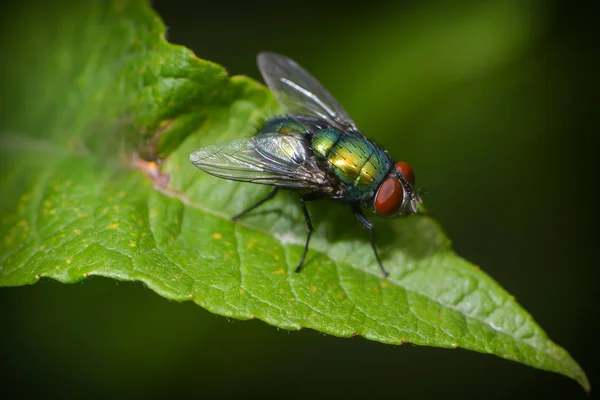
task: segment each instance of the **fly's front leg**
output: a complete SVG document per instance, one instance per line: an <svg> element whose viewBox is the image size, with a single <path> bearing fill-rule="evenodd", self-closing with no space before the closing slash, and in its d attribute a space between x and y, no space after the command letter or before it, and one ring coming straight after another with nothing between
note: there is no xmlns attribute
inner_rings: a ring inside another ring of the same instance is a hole
<svg viewBox="0 0 600 400"><path fill-rule="evenodd" d="M352 208L354 215L358 222L360 222L364 227L370 231L371 235L371 245L377 260L379 266L385 277L389 276L389 273L383 266L376 247L375 242L375 231L373 223L365 217L362 211L358 205L353 205Z"/></svg>
<svg viewBox="0 0 600 400"><path fill-rule="evenodd" d="M236 215L232 217L232 220L235 221L251 211L255 209L275 196L279 188L275 187L267 196L252 206L248 208Z"/></svg>
<svg viewBox="0 0 600 400"><path fill-rule="evenodd" d="M303 267L308 249L311 236L314 229L313 228L310 217L305 202L317 200L321 197L321 194L317 192L312 192L305 195L300 198L300 202L304 216L307 226L308 233L302 257L300 262L298 266L295 270L296 273L299 273Z"/></svg>

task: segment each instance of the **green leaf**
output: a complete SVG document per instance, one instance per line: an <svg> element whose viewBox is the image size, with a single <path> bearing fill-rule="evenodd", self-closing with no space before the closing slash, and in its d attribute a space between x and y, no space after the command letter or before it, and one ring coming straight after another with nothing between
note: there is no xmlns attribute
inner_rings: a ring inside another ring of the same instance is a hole
<svg viewBox="0 0 600 400"><path fill-rule="evenodd" d="M229 77L221 66L199 59L188 49L166 43L163 24L144 2L67 2L70 7L50 7L34 29L24 23L22 46L11 50L2 103L7 115L1 128L1 215L0 286L17 286L35 283L44 276L69 284L93 275L140 281L165 298L181 301L191 300L214 313L238 319L256 318L285 329L310 328L340 337L361 336L384 343L463 348L491 354L571 377L590 390L585 373L566 351L554 343L512 297L480 269L456 255L439 225L431 217L417 216L398 221L377 221L380 250L391 277L382 279L366 234L352 221L348 210L328 203L308 206L318 227L302 274L293 274L302 252L306 231L295 193L285 193L235 225L229 217L264 196L270 188L215 179L193 168L187 154L200 146L250 134L261 119L276 113L277 105L266 88L246 77Z"/></svg>

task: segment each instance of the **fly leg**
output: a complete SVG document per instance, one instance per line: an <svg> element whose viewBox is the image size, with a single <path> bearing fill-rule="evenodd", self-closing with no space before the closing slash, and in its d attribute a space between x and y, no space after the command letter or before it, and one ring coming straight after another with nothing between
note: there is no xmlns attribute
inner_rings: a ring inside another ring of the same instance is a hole
<svg viewBox="0 0 600 400"><path fill-rule="evenodd" d="M306 241L305 246L301 260L298 266L295 270L296 274L300 272L303 266L308 249L311 236L313 231L313 227L311 221L305 202L312 201L316 200L321 197L321 194L317 192L312 192L305 195L300 198L300 202L304 216L307 226L308 233Z"/></svg>
<svg viewBox="0 0 600 400"><path fill-rule="evenodd" d="M373 223L365 217L362 211L358 205L353 205L352 208L354 215L358 222L360 222L363 226L370 231L371 235L371 245L375 255L380 268L386 278L390 274L383 266L376 247L375 242L375 232Z"/></svg>
<svg viewBox="0 0 600 400"><path fill-rule="evenodd" d="M275 187L267 196L259 201L255 204L236 215L232 217L232 220L235 221L251 211L255 209L275 196L279 188Z"/></svg>

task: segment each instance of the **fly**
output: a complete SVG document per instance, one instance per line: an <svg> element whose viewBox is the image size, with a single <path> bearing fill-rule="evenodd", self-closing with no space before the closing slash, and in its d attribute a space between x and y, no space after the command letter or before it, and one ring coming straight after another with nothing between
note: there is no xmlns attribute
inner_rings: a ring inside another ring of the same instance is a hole
<svg viewBox="0 0 600 400"><path fill-rule="evenodd" d="M311 201L327 198L350 206L357 221L370 231L370 242L379 266L384 275L389 275L382 263L375 244L375 232L373 223L364 215L362 208L373 209L378 216L392 218L404 216L417 212L417 203L423 203L414 187L415 175L410 165L404 162L394 162L386 151L367 139L340 104L313 76L290 58L271 52L261 52L257 58L258 67L267 85L285 111L285 115L267 120L255 136L203 147L190 154L190 162L200 169L214 176L225 179L273 186L273 190L264 198L232 218L235 221L274 197L280 188L306 191L300 198L300 203L308 231L303 253L295 272L300 272L304 264L313 230L311 219L306 204Z"/></svg>

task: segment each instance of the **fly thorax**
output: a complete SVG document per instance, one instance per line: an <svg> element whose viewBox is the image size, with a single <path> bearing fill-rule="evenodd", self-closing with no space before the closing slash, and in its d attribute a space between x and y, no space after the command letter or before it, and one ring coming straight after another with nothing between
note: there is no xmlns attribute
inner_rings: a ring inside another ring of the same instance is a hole
<svg viewBox="0 0 600 400"><path fill-rule="evenodd" d="M312 146L316 156L325 161L328 169L340 182L347 197L354 199L363 199L372 197L379 183L388 172L390 167L390 163L387 156L361 135L350 133L345 133L332 129L325 129L314 132L312 139Z"/></svg>
<svg viewBox="0 0 600 400"><path fill-rule="evenodd" d="M327 159L333 149L338 141L340 137L340 132L333 129L322 129L314 132L312 136L312 147L314 152L317 157L324 160Z"/></svg>

